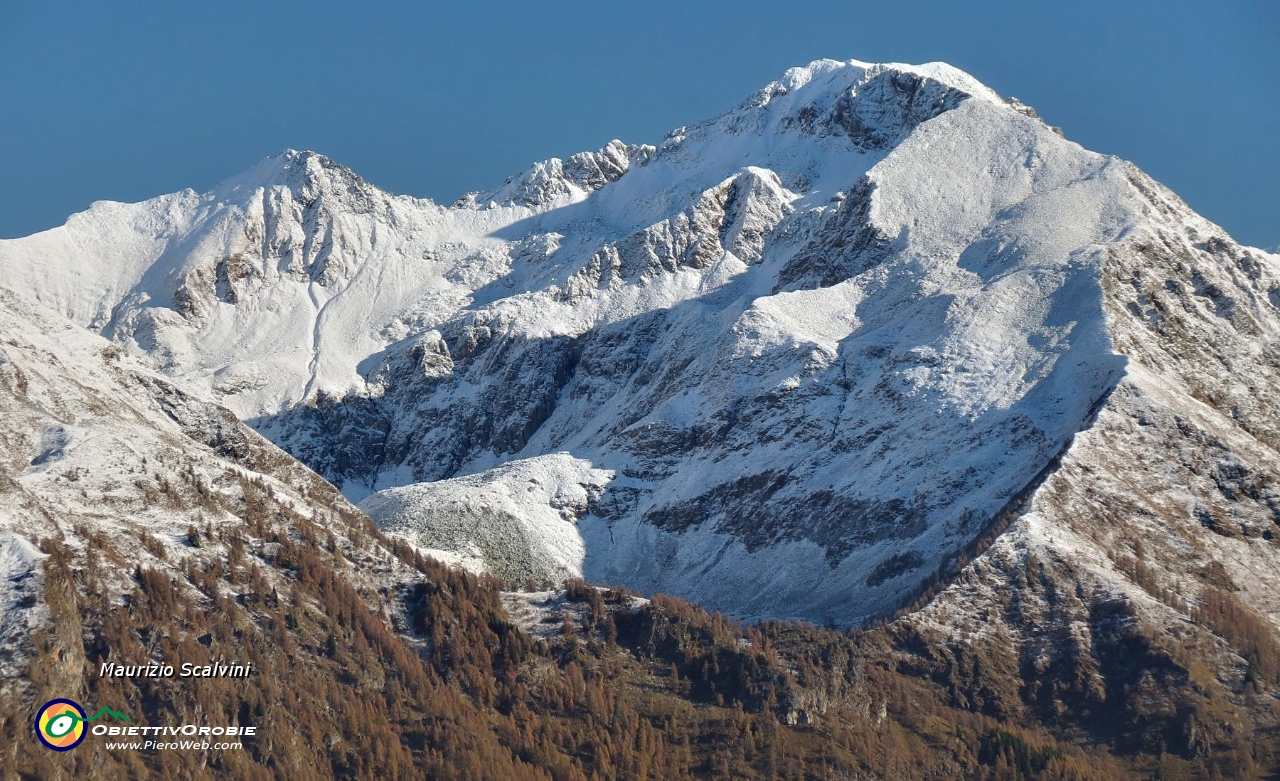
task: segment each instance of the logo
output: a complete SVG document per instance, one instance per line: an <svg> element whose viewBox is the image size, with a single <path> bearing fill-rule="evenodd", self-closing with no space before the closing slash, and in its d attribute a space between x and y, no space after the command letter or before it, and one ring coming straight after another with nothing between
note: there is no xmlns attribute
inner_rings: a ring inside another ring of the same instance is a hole
<svg viewBox="0 0 1280 781"><path fill-rule="evenodd" d="M34 724L36 735L44 746L54 751L68 751L79 745L84 739L87 731L84 723L109 715L115 720L131 721L128 717L107 707L103 707L95 716L88 717L82 707L72 699L58 698L45 703L37 713Z"/></svg>

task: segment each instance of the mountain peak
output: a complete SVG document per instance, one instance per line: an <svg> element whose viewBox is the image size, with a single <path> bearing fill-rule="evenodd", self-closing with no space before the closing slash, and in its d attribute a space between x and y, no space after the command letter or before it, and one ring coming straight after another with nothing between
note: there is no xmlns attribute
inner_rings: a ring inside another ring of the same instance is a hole
<svg viewBox="0 0 1280 781"><path fill-rule="evenodd" d="M812 85L816 87L838 85L849 88L885 73L908 75L937 82L975 97L981 97L997 103L1002 102L997 94L968 73L944 62L933 62L916 65L901 63L871 63L854 59L842 61L823 57L806 65L789 68L776 80L766 87L765 91L779 85L791 91L804 88Z"/></svg>
<svg viewBox="0 0 1280 781"><path fill-rule="evenodd" d="M456 205L473 207L490 201L502 204L536 207L548 204L560 199L581 197L618 179L634 165L644 165L656 149L652 146L627 144L615 138L598 151L577 153L566 159L552 158L535 163L519 175L508 177L500 187L486 192L471 193L459 200Z"/></svg>
<svg viewBox="0 0 1280 781"><path fill-rule="evenodd" d="M717 147L725 135L772 139L768 145L776 147L781 139L807 146L807 139L823 139L831 154L843 154L851 145L855 151L888 150L907 137L917 126L959 106L964 101L975 98L995 106L1008 107L997 94L966 73L944 63L913 65L897 63L875 64L854 60L821 59L786 71L732 109L715 118L673 131L664 143L660 152L700 137ZM715 153L698 145L702 157Z"/></svg>
<svg viewBox="0 0 1280 781"><path fill-rule="evenodd" d="M661 147L627 144L615 139L599 150L540 161L491 190L467 194L454 205L473 208L488 203L534 207L580 198L616 180L633 167L646 165L653 158L700 136L706 144L695 144L697 155L710 159L723 158L725 136L787 136L793 140L808 137L843 139L862 151L890 148L923 122L953 108L966 99L977 98L999 106L1012 107L971 75L942 62L913 65L898 63L876 64L853 60L820 59L803 66L792 67L737 106L716 117L669 132Z"/></svg>
<svg viewBox="0 0 1280 781"><path fill-rule="evenodd" d="M222 182L213 191L220 195L280 187L288 189L303 200L313 200L324 192L356 191L368 194L377 189L349 168L318 152L307 150L286 149L279 153L265 158L246 171Z"/></svg>

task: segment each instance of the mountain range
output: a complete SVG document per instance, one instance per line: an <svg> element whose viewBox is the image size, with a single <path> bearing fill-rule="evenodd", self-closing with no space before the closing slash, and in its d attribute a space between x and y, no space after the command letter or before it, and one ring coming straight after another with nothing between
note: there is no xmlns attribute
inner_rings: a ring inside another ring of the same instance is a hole
<svg viewBox="0 0 1280 781"><path fill-rule="evenodd" d="M383 527L442 557L511 578L571 576L676 594L746 618L785 617L852 625L892 611L919 595L923 582L956 571L1000 517L1042 518L1052 503L1095 502L1102 486L1171 527L1155 544L1172 554L1189 540L1210 539L1200 565L1228 557L1273 574L1256 583L1260 607L1274 617L1275 548L1260 537L1280 520L1280 499L1266 487L1275 467L1280 276L1275 255L1240 246L1128 162L1083 150L1016 100L1006 101L955 68L820 61L790 71L720 117L670 132L659 146L621 144L541 164L449 206L386 193L317 153L287 151L203 194L187 191L135 204L97 203L55 230L0 244L0 267L8 287L101 334L178 382L218 402L340 488ZM1098 481L1108 472L1124 482L1057 489L1078 461ZM1143 529L1138 513L1125 512L1122 530L1093 529L1109 538ZM1127 429L1099 447L1099 421ZM1131 484L1149 470L1153 486L1138 493Z"/></svg>
<svg viewBox="0 0 1280 781"><path fill-rule="evenodd" d="M671 131L658 145L620 143L543 163L450 205L384 192L320 153L285 151L203 193L185 191L133 204L99 202L50 231L0 243L0 691L16 702L38 690L111 694L85 672L119 639L127 662L168 652L246 654L240 636L299 661L283 675L319 709L326 692L357 688L427 705L468 680L446 716L475 736L474 757L539 741L520 732L518 707L557 710L524 687L530 649L564 641L560 670L582 662L576 631L610 687L608 645L621 643L646 691L778 716L788 726L853 723L893 747L884 713L940 755L934 773L973 767L966 749L944 750L928 721L868 682L1010 723L1052 725L1059 740L1103 741L1144 769L1211 758L1220 774L1276 765L1280 628L1280 255L1239 244L1129 162L1082 149L1023 104L942 63L917 66L821 60L789 71L721 116ZM369 741L415 739L378 767L455 768L461 760L394 716L379 716ZM588 586L516 592L577 578L648 594L673 594L764 628L741 633L685 608L612 590L608 609ZM509 776L581 761L566 733L552 731L565 755L501 754ZM1012 750L1008 734L969 724L957 742ZM315 773L360 776L339 741ZM772 622L777 618L855 629L849 636ZM462 646L499 649L476 669ZM147 609L146 628L112 616ZM204 626L203 609L228 618L221 629ZM22 720L0 708L0 736ZM122 702L153 703L155 692L133 691ZM310 729L292 713L275 724ZM726 686L720 664L742 673Z"/></svg>

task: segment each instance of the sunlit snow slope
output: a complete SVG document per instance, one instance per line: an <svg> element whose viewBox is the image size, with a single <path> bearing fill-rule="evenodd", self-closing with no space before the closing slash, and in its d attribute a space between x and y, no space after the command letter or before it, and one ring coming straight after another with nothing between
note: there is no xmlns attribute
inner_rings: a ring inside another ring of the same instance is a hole
<svg viewBox="0 0 1280 781"><path fill-rule="evenodd" d="M1117 317L1150 320L1160 315L1118 306L1117 260L1158 250L1173 258L1166 265L1211 320L1247 313L1254 330L1230 333L1266 367L1274 363L1279 299L1275 257L1237 245L1127 163L1085 150L949 65L869 65L825 60L794 69L719 118L673 131L658 147L621 144L543 164L448 207L383 192L318 154L286 152L202 195L189 191L133 205L99 203L55 230L0 244L3 283L65 313L187 381L204 384L242 418L333 481L389 529L504 575L565 575L671 592L747 617L782 616L850 622L893 609L973 543L1003 511L1021 507L1141 362L1157 373L1142 345L1161 341L1151 330L1116 329ZM1254 274L1223 270L1243 262Z"/></svg>

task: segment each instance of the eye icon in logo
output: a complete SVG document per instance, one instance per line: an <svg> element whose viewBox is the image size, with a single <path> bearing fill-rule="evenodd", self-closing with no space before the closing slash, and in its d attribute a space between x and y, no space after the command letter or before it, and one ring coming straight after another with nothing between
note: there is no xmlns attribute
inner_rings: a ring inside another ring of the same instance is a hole
<svg viewBox="0 0 1280 781"><path fill-rule="evenodd" d="M79 704L69 699L54 699L44 704L37 713L34 726L38 738L47 748L57 751L68 751L79 745L84 739L86 732L86 714Z"/></svg>

